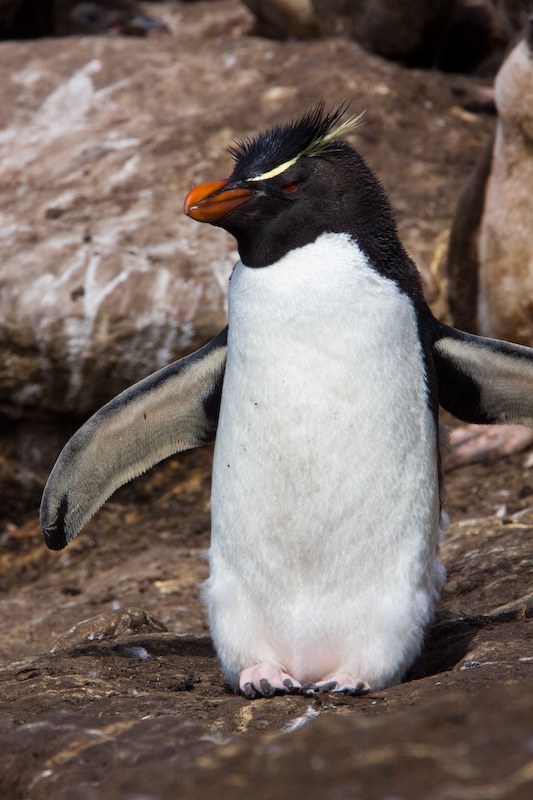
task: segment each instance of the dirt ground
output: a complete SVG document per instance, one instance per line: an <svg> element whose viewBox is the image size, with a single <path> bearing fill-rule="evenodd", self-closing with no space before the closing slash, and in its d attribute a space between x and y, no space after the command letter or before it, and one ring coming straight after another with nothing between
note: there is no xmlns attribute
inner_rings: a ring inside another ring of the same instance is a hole
<svg viewBox="0 0 533 800"><path fill-rule="evenodd" d="M45 551L35 516L5 533L0 561L2 588L1 654L0 763L4 798L150 798L248 796L251 790L261 798L288 797L297 788L312 798L449 798L530 797L533 783L533 672L532 583L533 469L526 466L527 453L457 469L447 474L447 510L452 519L441 552L449 578L423 654L404 684L360 698L287 696L249 701L233 695L225 683L211 645L199 585L208 574L204 556L209 540L210 447L169 460L116 494L72 544L59 554Z"/></svg>

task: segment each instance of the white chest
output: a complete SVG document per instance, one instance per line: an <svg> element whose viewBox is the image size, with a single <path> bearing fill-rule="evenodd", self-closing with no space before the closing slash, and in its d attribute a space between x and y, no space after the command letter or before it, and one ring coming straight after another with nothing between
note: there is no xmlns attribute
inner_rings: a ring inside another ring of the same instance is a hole
<svg viewBox="0 0 533 800"><path fill-rule="evenodd" d="M353 545L355 538L364 538L366 546L382 548L383 520L405 516L401 527L409 527L421 500L423 517L434 517L436 490L436 432L427 404L423 361L413 306L392 281L377 275L348 237L328 233L312 244L293 252L271 267L253 270L238 263L230 284L228 356L216 446L213 480L213 534L223 531L223 550L257 545L258 535L268 538L268 547L281 545L288 537L301 553L335 537L336 545ZM378 542L373 542L373 532L380 532Z"/></svg>

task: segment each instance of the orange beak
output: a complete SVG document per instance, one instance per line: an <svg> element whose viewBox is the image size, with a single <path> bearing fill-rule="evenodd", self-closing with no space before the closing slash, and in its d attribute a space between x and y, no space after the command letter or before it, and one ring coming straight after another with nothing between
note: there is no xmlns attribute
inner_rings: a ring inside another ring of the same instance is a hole
<svg viewBox="0 0 533 800"><path fill-rule="evenodd" d="M184 204L184 213L195 220L203 222L216 222L223 219L226 215L250 198L252 191L248 189L234 189L226 191L222 191L227 184L229 180L219 180L195 186L187 195Z"/></svg>

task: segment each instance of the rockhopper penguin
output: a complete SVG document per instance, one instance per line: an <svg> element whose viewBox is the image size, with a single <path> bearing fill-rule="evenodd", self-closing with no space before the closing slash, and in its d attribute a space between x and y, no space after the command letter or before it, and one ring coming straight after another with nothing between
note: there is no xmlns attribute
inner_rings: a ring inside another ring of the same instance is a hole
<svg viewBox="0 0 533 800"><path fill-rule="evenodd" d="M62 549L117 487L171 454L216 439L213 469L210 574L205 591L213 640L229 684L249 697L302 690L360 693L399 682L418 655L444 575L436 559L441 515L437 422L438 404L466 422L519 422L533 425L533 349L463 333L436 320L425 303L417 270L400 243L385 192L358 152L341 138L357 121L340 122L343 107L327 114L322 103L297 120L234 146L235 168L230 178L196 187L187 196L184 209L191 218L221 226L236 238L241 258L230 280L228 327L201 350L165 368L128 389L97 412L65 446L51 474L42 501L41 524L48 547Z"/></svg>

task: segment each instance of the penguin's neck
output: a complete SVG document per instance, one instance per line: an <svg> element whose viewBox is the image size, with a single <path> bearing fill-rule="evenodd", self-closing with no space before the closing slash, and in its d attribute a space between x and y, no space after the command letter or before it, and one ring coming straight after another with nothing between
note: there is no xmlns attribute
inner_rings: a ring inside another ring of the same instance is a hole
<svg viewBox="0 0 533 800"><path fill-rule="evenodd" d="M394 282L375 271L356 243L346 234L328 233L320 236L315 242L292 251L270 267L252 269L239 262L231 278L229 296L229 360L269 364L274 369L287 358L296 362L293 366L298 371L317 361L330 358L338 365L344 361L359 371L367 360L372 370L379 368L387 373L392 352L404 353L407 348L406 329L413 340L412 348L418 354L420 346L417 336L417 322L413 304ZM402 371L402 364L395 363L394 371ZM353 376L343 376L351 381Z"/></svg>

